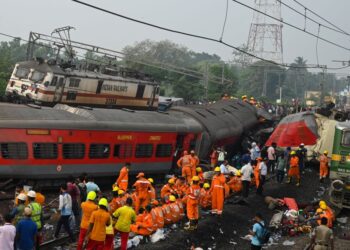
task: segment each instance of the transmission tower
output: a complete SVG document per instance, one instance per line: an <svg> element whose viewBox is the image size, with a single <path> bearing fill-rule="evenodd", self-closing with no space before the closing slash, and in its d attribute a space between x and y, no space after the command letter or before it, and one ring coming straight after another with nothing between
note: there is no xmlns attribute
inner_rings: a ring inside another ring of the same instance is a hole
<svg viewBox="0 0 350 250"><path fill-rule="evenodd" d="M283 55L282 32L282 24L260 13L255 11L253 15L253 19L251 24L248 38L247 47L249 52L255 55L263 58L269 60L279 63L283 63ZM281 5L279 1L273 0L255 0L255 8L263 13L270 15L277 18L277 19L281 19ZM251 63L258 60L253 58L248 61Z"/></svg>

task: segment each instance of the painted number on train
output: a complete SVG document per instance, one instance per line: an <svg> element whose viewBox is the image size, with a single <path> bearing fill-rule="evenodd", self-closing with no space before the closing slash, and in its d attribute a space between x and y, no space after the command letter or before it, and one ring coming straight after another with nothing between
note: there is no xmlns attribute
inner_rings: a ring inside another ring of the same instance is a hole
<svg viewBox="0 0 350 250"><path fill-rule="evenodd" d="M160 141L161 140L161 136L150 136L149 139L151 141Z"/></svg>
<svg viewBox="0 0 350 250"><path fill-rule="evenodd" d="M106 103L104 104L109 105L115 105L117 100L115 99L117 98L106 98Z"/></svg>
<svg viewBox="0 0 350 250"><path fill-rule="evenodd" d="M132 135L118 135L117 138L119 140L132 140L132 138L133 140Z"/></svg>

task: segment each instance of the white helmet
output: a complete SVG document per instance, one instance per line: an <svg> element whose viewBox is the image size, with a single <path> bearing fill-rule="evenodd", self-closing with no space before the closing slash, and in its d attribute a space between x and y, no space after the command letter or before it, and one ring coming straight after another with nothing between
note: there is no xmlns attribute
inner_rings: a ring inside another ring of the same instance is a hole
<svg viewBox="0 0 350 250"><path fill-rule="evenodd" d="M27 194L27 196L32 198L36 198L36 192L32 190L30 190Z"/></svg>
<svg viewBox="0 0 350 250"><path fill-rule="evenodd" d="M27 196L23 193L20 193L17 197L18 200L25 201L27 200Z"/></svg>

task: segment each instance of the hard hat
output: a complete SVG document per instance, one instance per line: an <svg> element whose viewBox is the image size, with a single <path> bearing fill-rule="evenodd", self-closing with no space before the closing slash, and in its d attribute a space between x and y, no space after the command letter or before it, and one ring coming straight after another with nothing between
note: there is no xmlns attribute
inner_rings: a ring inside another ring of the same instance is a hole
<svg viewBox="0 0 350 250"><path fill-rule="evenodd" d="M326 155L328 155L328 151L326 149L323 153Z"/></svg>
<svg viewBox="0 0 350 250"><path fill-rule="evenodd" d="M250 100L254 100L254 97L250 97Z"/></svg>
<svg viewBox="0 0 350 250"><path fill-rule="evenodd" d="M171 202L175 202L176 201L176 197L174 195L170 195L169 198L169 199Z"/></svg>
<svg viewBox="0 0 350 250"><path fill-rule="evenodd" d="M199 181L199 177L197 176L193 176L192 179L192 181Z"/></svg>
<svg viewBox="0 0 350 250"><path fill-rule="evenodd" d="M326 210L327 209L327 205L324 203L323 202L320 206L320 207L322 210Z"/></svg>
<svg viewBox="0 0 350 250"><path fill-rule="evenodd" d="M175 184L175 180L172 178L168 180L168 183L171 184Z"/></svg>
<svg viewBox="0 0 350 250"><path fill-rule="evenodd" d="M195 151L193 150L190 151L191 154L195 154Z"/></svg>
<svg viewBox="0 0 350 250"><path fill-rule="evenodd" d="M144 177L144 173L142 172L141 172L135 177L137 178Z"/></svg>
<svg viewBox="0 0 350 250"><path fill-rule="evenodd" d="M87 199L90 200L94 201L96 198L96 192L94 191L90 191L87 196Z"/></svg>
<svg viewBox="0 0 350 250"><path fill-rule="evenodd" d="M17 197L18 200L26 201L27 200L27 196L23 193L20 193Z"/></svg>
<svg viewBox="0 0 350 250"><path fill-rule="evenodd" d="M118 195L124 194L124 190L121 189L118 191Z"/></svg>
<svg viewBox="0 0 350 250"><path fill-rule="evenodd" d="M210 184L208 183L204 183L203 188L207 189L210 188Z"/></svg>
<svg viewBox="0 0 350 250"><path fill-rule="evenodd" d="M319 214L323 212L324 211L320 208L319 207L316 211L317 214Z"/></svg>
<svg viewBox="0 0 350 250"><path fill-rule="evenodd" d="M242 172L238 170L236 173L236 176L241 176L242 174L240 173Z"/></svg>
<svg viewBox="0 0 350 250"><path fill-rule="evenodd" d="M114 189L111 191L116 192L120 189L116 186L112 188Z"/></svg>
<svg viewBox="0 0 350 250"><path fill-rule="evenodd" d="M202 171L201 167L197 167L196 170L198 172L202 172Z"/></svg>
<svg viewBox="0 0 350 250"><path fill-rule="evenodd" d="M148 178L148 180L152 185L154 182L153 178Z"/></svg>
<svg viewBox="0 0 350 250"><path fill-rule="evenodd" d="M216 172L221 172L220 166L219 168L218 166L213 170Z"/></svg>
<svg viewBox="0 0 350 250"><path fill-rule="evenodd" d="M103 206L105 206L107 209L108 205L108 202L106 198L101 198L99 201L98 205Z"/></svg>
<svg viewBox="0 0 350 250"><path fill-rule="evenodd" d="M36 192L32 190L30 190L27 194L27 196L32 198L36 198Z"/></svg>
<svg viewBox="0 0 350 250"><path fill-rule="evenodd" d="M242 99L247 98L247 95L244 95L241 97Z"/></svg>
<svg viewBox="0 0 350 250"><path fill-rule="evenodd" d="M322 199L319 203L319 206L323 205L321 204L325 204L327 203L323 200Z"/></svg>
<svg viewBox="0 0 350 250"><path fill-rule="evenodd" d="M297 153L295 151L291 151L290 155L295 155Z"/></svg>

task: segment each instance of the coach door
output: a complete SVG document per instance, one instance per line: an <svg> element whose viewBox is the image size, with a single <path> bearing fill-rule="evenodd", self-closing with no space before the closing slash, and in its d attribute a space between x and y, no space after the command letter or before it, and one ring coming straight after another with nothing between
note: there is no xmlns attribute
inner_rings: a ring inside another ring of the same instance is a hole
<svg viewBox="0 0 350 250"><path fill-rule="evenodd" d="M54 95L54 100L52 101L57 102L61 102L62 98L62 96L64 88L64 84L65 80L64 77L60 77L58 80L58 85L57 83Z"/></svg>
<svg viewBox="0 0 350 250"><path fill-rule="evenodd" d="M143 84L138 84L138 86L136 96L137 99L142 99L144 95L145 87L147 87Z"/></svg>

